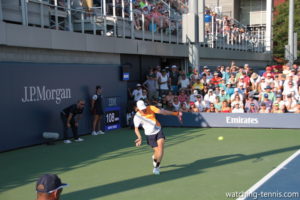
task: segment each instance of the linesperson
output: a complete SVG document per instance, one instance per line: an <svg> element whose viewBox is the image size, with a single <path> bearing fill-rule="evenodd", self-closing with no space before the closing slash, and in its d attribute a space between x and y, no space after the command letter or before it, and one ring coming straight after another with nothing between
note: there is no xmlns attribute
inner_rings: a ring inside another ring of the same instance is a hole
<svg viewBox="0 0 300 200"><path fill-rule="evenodd" d="M182 120L182 112L173 112L161 109L154 106L146 106L143 100L138 100L136 106L137 104L137 111L133 119L135 128L135 133L137 137L135 141L136 146L140 146L142 143L142 138L139 130L139 126L142 125L145 134L147 139L147 144L151 146L153 150L152 160L153 162L153 168L154 166L153 173L158 176L160 173L159 167L163 157L164 151L164 147L165 137L161 129L161 126L157 119L156 120L155 114L172 115L177 116L180 121Z"/></svg>

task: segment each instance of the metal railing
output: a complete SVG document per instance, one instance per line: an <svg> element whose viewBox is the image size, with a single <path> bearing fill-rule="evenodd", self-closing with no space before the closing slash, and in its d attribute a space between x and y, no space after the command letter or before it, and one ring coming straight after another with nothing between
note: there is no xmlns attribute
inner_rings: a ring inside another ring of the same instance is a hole
<svg viewBox="0 0 300 200"><path fill-rule="evenodd" d="M170 16L150 17L139 10L133 8L133 4L132 0L121 0L121 4L116 4L116 0L112 0L112 4L107 4L106 0L102 0L101 7L84 8L81 4L76 5L72 4L70 0L61 0L66 4L62 5L60 0L51 0L52 4L47 0L10 0L10 3L14 1L19 2L19 8L15 8L20 11L21 19L20 23L25 26L31 26L88 34L99 35L109 37L117 37L165 43L182 44L182 20ZM261 52L265 52L264 36L264 32L258 31L246 32L237 31L229 29L224 22L219 19L217 21L212 15L212 20L210 24L209 29L205 31L205 42L201 46L212 48L218 48L244 51ZM31 11L32 6L35 6L40 19L36 19L37 23L33 24L30 20L34 17ZM0 0L0 19L5 20L3 17L1 3L4 0Z"/></svg>

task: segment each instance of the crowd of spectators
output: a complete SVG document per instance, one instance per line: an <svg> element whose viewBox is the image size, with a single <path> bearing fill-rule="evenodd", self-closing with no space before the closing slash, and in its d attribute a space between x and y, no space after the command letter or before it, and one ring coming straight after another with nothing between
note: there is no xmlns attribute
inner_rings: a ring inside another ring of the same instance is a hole
<svg viewBox="0 0 300 200"><path fill-rule="evenodd" d="M211 71L207 66L201 67L201 71L197 68L189 69L187 73L176 66L162 68L158 66L150 69L145 82L137 84L135 89L129 92L131 100L136 101L143 100L149 104L168 110L185 112L242 113L300 113L300 98L299 94L300 90L300 66L294 65L290 67L289 65L277 66L267 66L264 72L260 74L252 69L248 64L241 66L236 66L234 63L230 66L218 66L215 71Z"/></svg>

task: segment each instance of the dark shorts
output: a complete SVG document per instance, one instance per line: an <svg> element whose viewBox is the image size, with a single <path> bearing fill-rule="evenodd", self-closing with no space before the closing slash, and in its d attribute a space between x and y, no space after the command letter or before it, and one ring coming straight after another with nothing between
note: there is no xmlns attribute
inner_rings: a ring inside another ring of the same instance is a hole
<svg viewBox="0 0 300 200"><path fill-rule="evenodd" d="M149 135L149 136L146 135L147 140L147 144L151 146L153 149L153 147L157 147L158 146L157 141L158 140L161 138L165 139L165 137L161 129L157 134L153 135Z"/></svg>

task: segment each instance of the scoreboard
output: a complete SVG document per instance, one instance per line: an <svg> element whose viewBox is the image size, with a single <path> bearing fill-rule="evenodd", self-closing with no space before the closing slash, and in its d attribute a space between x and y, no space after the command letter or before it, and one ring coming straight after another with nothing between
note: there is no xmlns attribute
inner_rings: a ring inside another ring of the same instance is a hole
<svg viewBox="0 0 300 200"><path fill-rule="evenodd" d="M117 97L109 97L105 99L104 118L104 123L105 131L108 131L118 129L121 127L120 118L120 111L119 98Z"/></svg>

